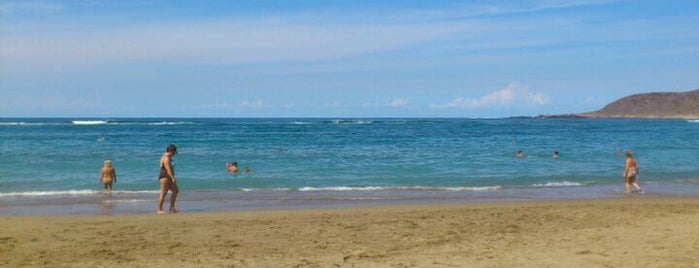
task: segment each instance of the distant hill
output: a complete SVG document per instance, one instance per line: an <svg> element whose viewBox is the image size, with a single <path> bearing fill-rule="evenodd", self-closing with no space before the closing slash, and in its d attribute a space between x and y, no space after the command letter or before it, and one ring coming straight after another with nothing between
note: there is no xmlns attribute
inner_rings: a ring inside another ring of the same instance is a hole
<svg viewBox="0 0 699 268"><path fill-rule="evenodd" d="M578 116L590 118L671 118L694 119L699 118L699 89L686 92L667 92L639 94L629 96L622 98L607 105L600 110L586 113L578 114Z"/></svg>

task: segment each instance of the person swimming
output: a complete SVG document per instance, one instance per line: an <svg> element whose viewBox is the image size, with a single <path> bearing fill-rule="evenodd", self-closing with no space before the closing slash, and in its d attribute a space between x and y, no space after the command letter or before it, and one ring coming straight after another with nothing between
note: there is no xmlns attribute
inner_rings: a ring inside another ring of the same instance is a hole
<svg viewBox="0 0 699 268"><path fill-rule="evenodd" d="M237 174L239 170L237 162L227 162L226 165L227 172L234 174Z"/></svg>
<svg viewBox="0 0 699 268"><path fill-rule="evenodd" d="M521 158L520 159L525 157L524 153L522 152L524 151L519 150L516 155L517 158Z"/></svg>

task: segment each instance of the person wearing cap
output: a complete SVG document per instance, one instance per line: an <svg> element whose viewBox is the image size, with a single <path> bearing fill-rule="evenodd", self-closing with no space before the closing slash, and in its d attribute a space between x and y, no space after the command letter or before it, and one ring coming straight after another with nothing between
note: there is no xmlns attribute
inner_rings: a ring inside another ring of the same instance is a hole
<svg viewBox="0 0 699 268"><path fill-rule="evenodd" d="M160 173L159 177L160 187L160 194L158 200L158 207L157 214L165 214L163 207L168 191L172 192L171 193L170 200L170 206L169 210L172 214L178 212L175 205L176 199L179 192L175 176L172 158L177 153L177 149L174 144L170 144L161 158L160 163Z"/></svg>
<svg viewBox="0 0 699 268"><path fill-rule="evenodd" d="M112 164L111 160L106 159L108 160L105 160L103 166L101 170L100 182L104 184L104 187L105 191L110 192L112 191L112 184L117 182L117 178L115 169L112 165Z"/></svg>

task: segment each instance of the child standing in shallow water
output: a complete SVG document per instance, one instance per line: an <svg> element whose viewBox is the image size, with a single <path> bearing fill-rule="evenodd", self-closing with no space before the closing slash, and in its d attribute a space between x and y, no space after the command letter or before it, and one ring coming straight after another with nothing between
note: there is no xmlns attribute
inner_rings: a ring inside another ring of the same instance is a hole
<svg viewBox="0 0 699 268"><path fill-rule="evenodd" d="M117 178L116 173L111 161L109 160L105 160L104 164L101 170L101 173L100 182L104 184L104 187L105 191L112 191L112 184L117 182Z"/></svg>

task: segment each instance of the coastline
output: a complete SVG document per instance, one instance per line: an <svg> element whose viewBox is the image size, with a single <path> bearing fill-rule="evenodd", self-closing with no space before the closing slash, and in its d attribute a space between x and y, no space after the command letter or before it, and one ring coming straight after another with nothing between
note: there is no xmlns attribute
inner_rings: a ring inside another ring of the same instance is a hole
<svg viewBox="0 0 699 268"><path fill-rule="evenodd" d="M623 184L587 185L569 182L545 184L534 187L503 187L499 186L485 187L435 188L388 188L376 187L354 188L290 190L286 189L233 191L225 190L212 191L182 190L178 199L178 208L186 213L286 210L327 209L390 205L427 205L456 204L463 205L498 202L522 202L568 200L623 199L628 197L639 198L699 198L699 184L692 181L671 183L641 183L647 192L641 195L635 194L627 195L623 193ZM0 216L43 215L116 215L151 214L155 210L158 192L154 190L148 191L117 190L109 194L96 190L81 190L38 192L0 193Z"/></svg>
<svg viewBox="0 0 699 268"><path fill-rule="evenodd" d="M344 266L381 267L400 266L539 267L546 266L569 267L596 267L671 266L692 267L698 263L699 238L699 198L671 198L631 196L623 199L612 199L502 202L471 204L392 205L323 209L183 213L163 216L141 214L113 216L0 216L0 265L16 266L83 267L122 265L130 267L166 267L176 261L184 267L213 266L274 267L313 267Z"/></svg>

